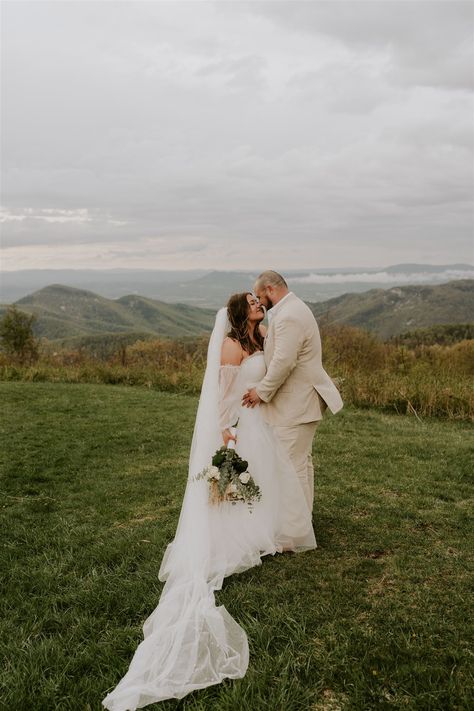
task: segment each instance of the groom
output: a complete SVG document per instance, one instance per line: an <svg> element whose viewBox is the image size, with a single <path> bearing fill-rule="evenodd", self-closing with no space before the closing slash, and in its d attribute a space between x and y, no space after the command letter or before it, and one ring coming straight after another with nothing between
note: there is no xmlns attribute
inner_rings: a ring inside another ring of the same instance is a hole
<svg viewBox="0 0 474 711"><path fill-rule="evenodd" d="M277 437L287 452L301 482L310 510L313 508L314 488L314 472L311 453L314 434L326 408L335 413L341 409L343 405L339 392L322 366L320 333L315 318L308 306L290 290L281 274L269 270L262 273L255 282L254 293L260 304L268 310L269 326L264 345L264 355L267 371L265 376L256 387L246 392L243 398L243 406L252 407L260 404L264 418L272 426Z"/></svg>

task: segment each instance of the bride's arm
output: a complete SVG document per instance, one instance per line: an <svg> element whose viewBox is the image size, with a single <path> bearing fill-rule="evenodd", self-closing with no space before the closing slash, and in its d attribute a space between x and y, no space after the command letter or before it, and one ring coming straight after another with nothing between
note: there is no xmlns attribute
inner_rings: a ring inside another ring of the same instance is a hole
<svg viewBox="0 0 474 711"><path fill-rule="evenodd" d="M221 354L221 365L219 377L219 412L220 424L224 445L228 445L229 440L235 440L229 429L234 424L238 416L238 408L240 404L240 398L236 392L235 386L237 377L239 373L242 360L242 349L239 343L227 337L223 342Z"/></svg>
<svg viewBox="0 0 474 711"><path fill-rule="evenodd" d="M243 353L241 345L237 342L229 337L226 337L223 342L221 352L221 366L229 365L240 366L243 358Z"/></svg>

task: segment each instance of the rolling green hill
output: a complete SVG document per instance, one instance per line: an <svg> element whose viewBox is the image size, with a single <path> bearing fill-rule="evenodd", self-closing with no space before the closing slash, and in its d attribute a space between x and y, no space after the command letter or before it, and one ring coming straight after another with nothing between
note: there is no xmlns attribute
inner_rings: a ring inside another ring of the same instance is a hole
<svg viewBox="0 0 474 711"><path fill-rule="evenodd" d="M16 301L17 307L24 312L36 314L37 318L34 327L35 335L53 340L61 340L106 333L113 334L136 332L174 338L186 336L196 336L211 331L214 320L214 311L181 304L171 304L134 295L124 296L116 300L111 300L100 296L90 291L54 284Z"/></svg>
<svg viewBox="0 0 474 711"><path fill-rule="evenodd" d="M172 304L136 295L126 295L114 300L106 298L87 290L54 284L16 301L17 308L37 316L34 328L36 336L77 346L83 339L101 335L113 340L124 334L135 334L139 337L155 336L174 338L198 336L211 331L214 319L214 310L183 304ZM388 289L374 289L361 293L350 293L322 302L309 304L320 324L347 324L372 331L384 339L422 328L428 328L441 324L468 324L473 321L474 307L474 280L466 279L433 286L419 285L401 286ZM7 307L0 307L0 313Z"/></svg>
<svg viewBox="0 0 474 711"><path fill-rule="evenodd" d="M331 324L335 323L346 324L366 329L374 332L382 338L388 338L412 330L429 327L439 324L468 323L473 321L474 307L474 279L452 281L442 285L428 286L415 285L396 287L389 289L374 289L364 293L343 295L324 302L309 304L320 324Z"/></svg>

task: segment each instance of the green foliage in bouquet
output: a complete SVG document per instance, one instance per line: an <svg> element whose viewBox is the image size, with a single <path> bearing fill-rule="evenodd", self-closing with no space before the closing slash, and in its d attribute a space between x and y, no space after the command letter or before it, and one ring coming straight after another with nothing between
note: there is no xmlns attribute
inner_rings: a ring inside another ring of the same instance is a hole
<svg viewBox="0 0 474 711"><path fill-rule="evenodd" d="M226 501L235 504L240 501L246 502L250 510L254 502L261 499L261 490L247 470L248 462L242 459L235 450L223 446L213 454L211 465L202 470L195 478L196 480L203 479L207 480L209 484L209 499L211 504L216 504Z"/></svg>

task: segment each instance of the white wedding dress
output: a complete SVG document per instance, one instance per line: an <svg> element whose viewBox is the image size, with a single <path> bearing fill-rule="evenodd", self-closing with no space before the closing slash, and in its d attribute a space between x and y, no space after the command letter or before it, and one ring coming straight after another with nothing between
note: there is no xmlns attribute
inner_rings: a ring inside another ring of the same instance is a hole
<svg viewBox="0 0 474 711"><path fill-rule="evenodd" d="M166 549L159 573L160 580L166 581L157 607L144 623L144 639L138 647L125 676L101 704L110 711L130 711L169 698L181 698L192 691L219 683L225 678L242 678L250 660L246 633L222 606L216 607L214 592L221 589L225 577L260 564L262 556L286 550L302 551L316 547L310 512L296 472L257 408L243 408L240 403L243 393L261 380L265 373L263 353L258 352L246 358L240 366L220 366L220 348L228 326L225 309L220 309L210 341L207 366L196 421L191 451L188 480L175 539ZM208 501L208 483L204 480L194 480L195 475L210 463L213 454L222 444L221 429L238 420L236 451L248 462L248 470L261 490L261 500L253 504L252 511L242 502L210 505Z"/></svg>

